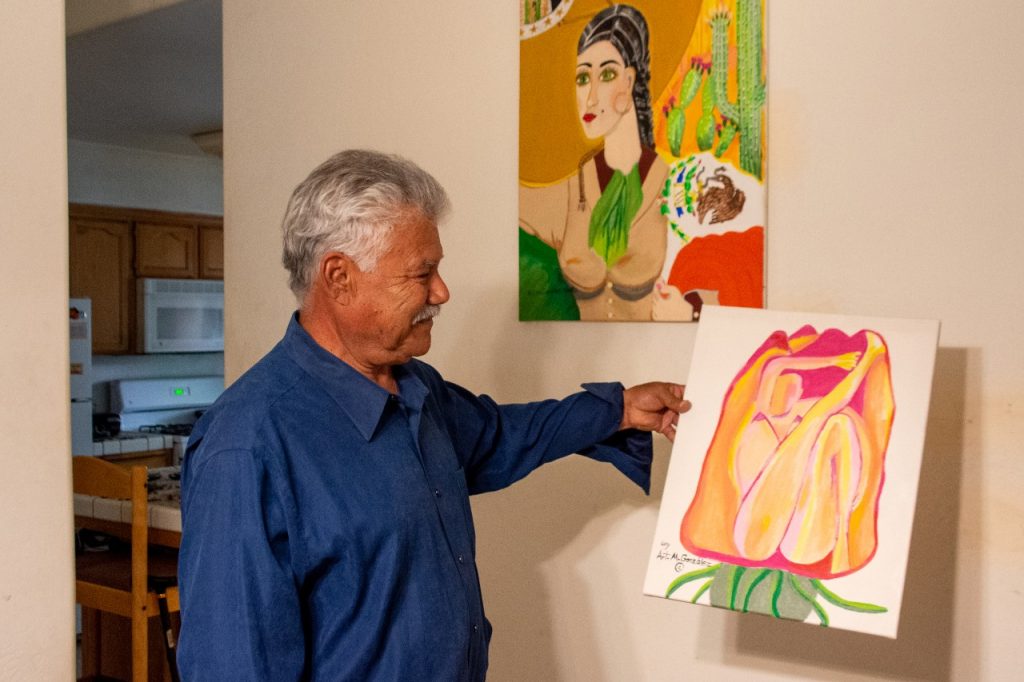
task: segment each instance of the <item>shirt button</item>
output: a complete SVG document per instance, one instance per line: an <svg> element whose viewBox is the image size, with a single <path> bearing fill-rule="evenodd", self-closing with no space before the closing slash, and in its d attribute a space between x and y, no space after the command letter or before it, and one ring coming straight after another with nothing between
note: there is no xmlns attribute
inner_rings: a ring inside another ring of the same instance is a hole
<svg viewBox="0 0 1024 682"><path fill-rule="evenodd" d="M472 627L473 632L476 633L479 631L479 626L475 624Z"/></svg>
<svg viewBox="0 0 1024 682"><path fill-rule="evenodd" d="M440 498L442 494L440 490L441 489L435 489L434 492L435 497Z"/></svg>
<svg viewBox="0 0 1024 682"><path fill-rule="evenodd" d="M464 562L464 556L460 554L457 558L458 563L463 564Z"/></svg>

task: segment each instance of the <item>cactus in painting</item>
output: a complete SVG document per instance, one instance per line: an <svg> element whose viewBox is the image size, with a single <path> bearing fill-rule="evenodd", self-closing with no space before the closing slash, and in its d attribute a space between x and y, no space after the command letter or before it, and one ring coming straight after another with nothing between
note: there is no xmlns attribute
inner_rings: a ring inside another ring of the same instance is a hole
<svg viewBox="0 0 1024 682"><path fill-rule="evenodd" d="M711 76L706 78L702 93L702 115L698 122L696 132L696 140L700 151L707 151L713 146L716 129L716 122L714 116L715 102L716 104L715 78Z"/></svg>
<svg viewBox="0 0 1024 682"><path fill-rule="evenodd" d="M737 94L735 102L730 101L727 94L728 52L728 30L732 17L728 10L723 8L713 13L710 19L712 31L712 59L710 79L714 81L716 104L723 118L733 123L739 136L740 168L757 177L762 178L762 115L766 99L763 67L762 0L736 0ZM729 144L723 144L721 139L719 148L723 153Z"/></svg>
<svg viewBox="0 0 1024 682"><path fill-rule="evenodd" d="M735 123L727 119L719 126L718 132L719 136L719 143L714 152L715 157L721 157L731 144L736 134L737 130Z"/></svg>
<svg viewBox="0 0 1024 682"><path fill-rule="evenodd" d="M678 103L673 96L663 112L667 119L667 135L671 152L675 157L680 155L683 134L685 130L685 117L684 110L694 98L700 89L703 77L708 67L699 57L694 57L691 61L691 66L684 77L680 89Z"/></svg>
<svg viewBox="0 0 1024 682"><path fill-rule="evenodd" d="M763 63L763 35L762 0L736 0L735 7L737 60L735 77L737 86L735 101L728 98L729 68L729 28L733 21L733 13L723 5L711 13L708 20L711 31L712 54L692 57L690 68L682 79L678 100L673 96L663 110L669 147L673 156L680 157L686 122L684 111L700 91L702 114L696 125L695 140L699 151L713 150L715 157L722 157L738 135L740 168L760 179L763 174L762 121L766 97Z"/></svg>
<svg viewBox="0 0 1024 682"><path fill-rule="evenodd" d="M530 24L538 21L547 13L542 6L542 0L523 0L521 6L522 12L523 24Z"/></svg>
<svg viewBox="0 0 1024 682"><path fill-rule="evenodd" d="M674 106L670 109L666 107L665 114L667 118L667 135L671 153L676 157L680 156L682 138L685 127L685 114L680 106ZM674 101L670 100L670 104L674 104Z"/></svg>

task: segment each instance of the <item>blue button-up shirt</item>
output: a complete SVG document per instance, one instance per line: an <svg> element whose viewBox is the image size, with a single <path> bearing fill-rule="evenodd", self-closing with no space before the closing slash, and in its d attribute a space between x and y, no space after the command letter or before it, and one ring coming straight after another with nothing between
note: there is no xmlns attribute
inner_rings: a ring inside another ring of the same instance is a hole
<svg viewBox="0 0 1024 682"><path fill-rule="evenodd" d="M484 616L475 561L475 537L468 495L506 487L544 463L575 452L612 463L646 490L650 480L650 434L617 431L622 415L622 386L617 384L587 384L584 391L561 400L504 406L445 381L433 368L416 360L394 368L399 394L390 394L320 347L294 317L282 342L225 392L196 425L183 464L183 534L180 558L182 621L178 658L184 680L480 680L485 677L490 627Z"/></svg>

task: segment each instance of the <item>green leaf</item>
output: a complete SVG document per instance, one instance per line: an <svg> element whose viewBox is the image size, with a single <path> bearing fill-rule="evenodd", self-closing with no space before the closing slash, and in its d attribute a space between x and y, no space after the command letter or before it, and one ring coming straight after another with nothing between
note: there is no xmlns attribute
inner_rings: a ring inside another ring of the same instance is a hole
<svg viewBox="0 0 1024 682"><path fill-rule="evenodd" d="M798 581L793 574L788 574L791 587L795 590L798 595L809 603L817 615L823 627L828 627L829 621L827 614L821 606L816 600L816 595L809 594L800 586Z"/></svg>
<svg viewBox="0 0 1024 682"><path fill-rule="evenodd" d="M737 593L742 576L747 569L742 566L736 566L730 578L730 585L729 608L735 610L735 606Z"/></svg>
<svg viewBox="0 0 1024 682"><path fill-rule="evenodd" d="M753 578L747 589L744 599L743 598L742 612L748 612L750 600L757 586L761 582L774 572L770 569L760 569L759 573Z"/></svg>
<svg viewBox="0 0 1024 682"><path fill-rule="evenodd" d="M842 608L853 611L868 613L885 613L888 611L887 607L863 602L857 602L845 599L828 590L819 579L812 579L811 582L817 591L828 601Z"/></svg>
<svg viewBox="0 0 1024 682"><path fill-rule="evenodd" d="M710 579L703 584L697 591L691 599L691 603L696 604L701 596L712 586L714 579Z"/></svg>
<svg viewBox="0 0 1024 682"><path fill-rule="evenodd" d="M705 577L710 577L715 575L721 566L721 563L716 565L686 573L678 577L672 581L667 589L665 597L669 597L682 586L687 583Z"/></svg>

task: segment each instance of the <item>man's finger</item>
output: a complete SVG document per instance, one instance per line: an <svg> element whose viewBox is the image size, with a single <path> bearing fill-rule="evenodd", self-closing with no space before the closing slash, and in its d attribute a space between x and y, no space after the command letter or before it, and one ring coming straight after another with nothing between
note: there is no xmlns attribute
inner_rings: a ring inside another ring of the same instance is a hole
<svg viewBox="0 0 1024 682"><path fill-rule="evenodd" d="M674 438L676 433L675 425L669 425L668 427L660 431L663 435L671 441L674 442Z"/></svg>
<svg viewBox="0 0 1024 682"><path fill-rule="evenodd" d="M690 402L684 399L685 389L685 385L679 384L667 384L669 394L675 399L671 401L666 401L666 405L678 412L684 412L690 409Z"/></svg>

